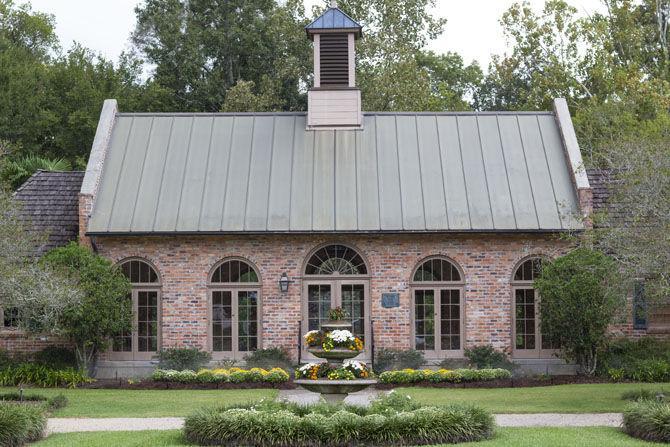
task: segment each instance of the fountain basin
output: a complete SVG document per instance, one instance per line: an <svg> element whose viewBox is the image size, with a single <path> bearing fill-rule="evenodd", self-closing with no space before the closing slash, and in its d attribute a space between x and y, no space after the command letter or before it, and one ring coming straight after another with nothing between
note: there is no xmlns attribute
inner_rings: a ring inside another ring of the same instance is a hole
<svg viewBox="0 0 670 447"><path fill-rule="evenodd" d="M309 391L313 392L320 393L323 398L326 402L342 402L346 397L350 393L361 391L366 388L377 383L377 380L371 379L341 380L333 380L321 379L317 380L301 379L293 381L294 383Z"/></svg>
<svg viewBox="0 0 670 447"><path fill-rule="evenodd" d="M318 358L325 359L333 363L340 363L344 360L353 358L359 355L361 353L358 351L354 351L347 349L339 348L335 348L331 350L327 351L320 347L312 347L308 349L311 354Z"/></svg>

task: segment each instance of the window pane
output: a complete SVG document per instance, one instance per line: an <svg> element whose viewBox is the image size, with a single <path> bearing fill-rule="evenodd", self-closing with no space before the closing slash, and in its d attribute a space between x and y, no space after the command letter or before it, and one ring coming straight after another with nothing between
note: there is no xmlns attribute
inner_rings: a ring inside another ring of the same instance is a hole
<svg viewBox="0 0 670 447"><path fill-rule="evenodd" d="M434 328L434 290L414 290L415 302L415 346L417 350L435 350Z"/></svg>
<svg viewBox="0 0 670 447"><path fill-rule="evenodd" d="M460 290L440 290L441 310L440 314L441 322L441 350L456 350L460 349Z"/></svg>
<svg viewBox="0 0 670 447"><path fill-rule="evenodd" d="M419 282L447 282L460 281L461 278L457 268L450 261L443 259L436 258L425 261L417 270L412 281Z"/></svg>
<svg viewBox="0 0 670 447"><path fill-rule="evenodd" d="M158 277L157 273L152 266L145 262L140 260L130 260L123 263L120 267L121 271L128 279L132 284L143 284L158 283Z"/></svg>
<svg viewBox="0 0 670 447"><path fill-rule="evenodd" d="M307 275L330 275L334 274L351 275L361 275L367 273L367 269L361 256L354 250L348 247L341 245L331 245L318 250L309 260L305 272Z"/></svg>
<svg viewBox="0 0 670 447"><path fill-rule="evenodd" d="M212 294L212 324L213 350L217 352L228 351L232 351L232 291L214 291Z"/></svg>
<svg viewBox="0 0 670 447"><path fill-rule="evenodd" d="M361 283L354 285L342 285L342 308L346 311L349 316L353 326L353 333L355 335L363 340L365 339L365 308L364 287Z"/></svg>
<svg viewBox="0 0 670 447"><path fill-rule="evenodd" d="M153 291L138 292L138 352L152 352L156 350L157 346L158 311L157 304L157 299L158 293Z"/></svg>
<svg viewBox="0 0 670 447"><path fill-rule="evenodd" d="M251 341L257 337L257 321L251 318L252 315L257 315L257 292L253 291L238 291L238 350L242 352L248 351L256 349L256 343Z"/></svg>
<svg viewBox="0 0 670 447"><path fill-rule="evenodd" d="M211 283L254 283L258 282L258 275L252 266L244 261L234 260L230 260L222 263L213 273L210 280Z"/></svg>
<svg viewBox="0 0 670 447"><path fill-rule="evenodd" d="M308 285L308 314L309 330L319 330L322 322L328 319L328 312L331 308L331 290L330 285Z"/></svg>
<svg viewBox="0 0 670 447"><path fill-rule="evenodd" d="M536 325L535 312L535 293L533 289L515 289L515 296L516 332L515 348L520 350L531 349L535 349L535 329Z"/></svg>

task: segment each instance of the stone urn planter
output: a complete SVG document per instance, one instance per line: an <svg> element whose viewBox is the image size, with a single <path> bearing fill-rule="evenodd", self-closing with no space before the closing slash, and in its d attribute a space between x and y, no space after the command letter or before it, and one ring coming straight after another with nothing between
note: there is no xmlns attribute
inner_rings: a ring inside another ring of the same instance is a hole
<svg viewBox="0 0 670 447"><path fill-rule="evenodd" d="M315 380L307 379L299 379L294 381L294 383L309 391L320 393L323 400L327 402L343 402L349 393L357 392L377 383L377 380L373 379L335 380L331 380L324 378ZM325 360L330 364L336 367L342 367L344 360L352 359L360 354L360 352L344 348L334 348L330 350L325 350L320 345L306 349L314 356ZM330 320L321 323L321 330L325 333L337 330L346 330L351 332L352 324L346 321L338 320Z"/></svg>

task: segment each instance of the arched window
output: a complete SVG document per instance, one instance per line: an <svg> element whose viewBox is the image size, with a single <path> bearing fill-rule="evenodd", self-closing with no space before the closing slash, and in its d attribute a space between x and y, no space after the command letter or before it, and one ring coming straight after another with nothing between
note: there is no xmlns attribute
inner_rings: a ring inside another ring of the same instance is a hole
<svg viewBox="0 0 670 447"><path fill-rule="evenodd" d="M557 347L549 335L550 331L540 323L540 297L534 286L535 279L540 275L542 267L542 258L535 257L523 261L515 270L512 277L512 295L514 323L513 324L514 356L518 358L529 358L552 357Z"/></svg>
<svg viewBox="0 0 670 447"><path fill-rule="evenodd" d="M215 268L209 278L210 296L210 323L209 327L210 345L215 358L241 359L249 352L259 348L260 306L260 283L258 273L254 267L246 261L237 259L230 259L222 262Z"/></svg>
<svg viewBox="0 0 670 447"><path fill-rule="evenodd" d="M356 249L342 244L333 244L316 249L307 259L303 281L303 333L312 330L318 330L322 322L328 319L328 311L339 306L346 311L351 320L353 327L353 333L364 341L366 348L361 358L369 356L370 311L369 288L369 281L366 276L369 270L363 258ZM310 354L305 351L304 356L311 360Z"/></svg>
<svg viewBox="0 0 670 447"><path fill-rule="evenodd" d="M133 317L133 330L125 332L113 339L112 348L112 358L122 360L150 360L159 349L160 343L160 321L161 317L160 300L161 289L160 278L154 267L144 260L138 259L130 259L123 262L118 266L131 283L132 289L128 298L132 301Z"/></svg>
<svg viewBox="0 0 670 447"><path fill-rule="evenodd" d="M305 270L305 275L363 275L367 274L367 269L364 260L355 250L343 245L329 245L318 250L310 257Z"/></svg>
<svg viewBox="0 0 670 447"><path fill-rule="evenodd" d="M435 257L424 261L417 267L412 277L413 317L413 348L424 352L428 358L452 357L461 356L463 351L464 329L463 319L464 315L463 297L464 293L463 277L459 268L450 260L440 257Z"/></svg>

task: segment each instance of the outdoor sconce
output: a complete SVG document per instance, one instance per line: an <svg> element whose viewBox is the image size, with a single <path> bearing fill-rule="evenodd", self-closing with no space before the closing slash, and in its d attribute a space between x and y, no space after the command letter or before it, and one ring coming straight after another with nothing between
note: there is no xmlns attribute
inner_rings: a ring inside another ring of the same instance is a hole
<svg viewBox="0 0 670 447"><path fill-rule="evenodd" d="M288 292L289 284L293 282L294 281L289 280L289 279L286 272L284 272L281 276L279 280L279 287L281 292L284 293Z"/></svg>

